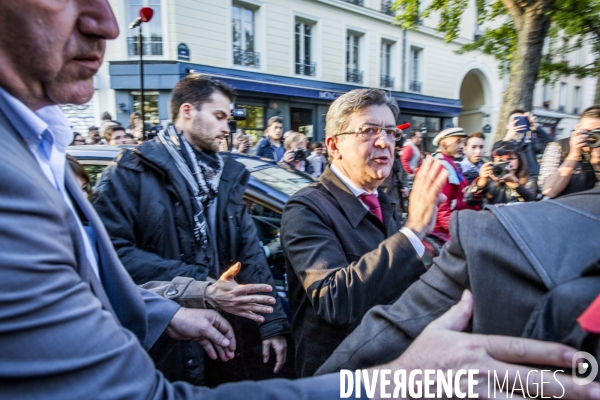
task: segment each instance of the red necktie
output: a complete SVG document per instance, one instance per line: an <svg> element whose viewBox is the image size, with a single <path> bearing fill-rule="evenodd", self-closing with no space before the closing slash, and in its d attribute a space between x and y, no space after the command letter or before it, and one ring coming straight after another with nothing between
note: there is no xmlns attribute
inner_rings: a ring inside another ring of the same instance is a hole
<svg viewBox="0 0 600 400"><path fill-rule="evenodd" d="M370 212L374 215L383 223L383 219L380 204L378 198L375 194L370 194L364 193L358 196L358 197L362 202L368 206Z"/></svg>
<svg viewBox="0 0 600 400"><path fill-rule="evenodd" d="M588 332L600 334L600 294L583 313L577 320L580 325L582 329Z"/></svg>

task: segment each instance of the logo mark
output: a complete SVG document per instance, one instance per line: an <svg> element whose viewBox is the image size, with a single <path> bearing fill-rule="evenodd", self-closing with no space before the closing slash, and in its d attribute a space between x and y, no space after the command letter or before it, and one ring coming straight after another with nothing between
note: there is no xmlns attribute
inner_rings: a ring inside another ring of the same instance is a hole
<svg viewBox="0 0 600 400"><path fill-rule="evenodd" d="M572 376L575 384L580 385L585 385L590 383L594 380L598 373L598 364L595 358L589 353L580 351L580 352L575 353L572 359ZM580 377L585 375L587 375L586 377ZM584 361L580 361L583 359Z"/></svg>

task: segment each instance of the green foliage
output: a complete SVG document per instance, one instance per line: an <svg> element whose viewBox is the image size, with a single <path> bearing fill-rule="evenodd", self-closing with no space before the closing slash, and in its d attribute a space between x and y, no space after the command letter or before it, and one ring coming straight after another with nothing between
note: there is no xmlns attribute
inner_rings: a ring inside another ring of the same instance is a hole
<svg viewBox="0 0 600 400"><path fill-rule="evenodd" d="M471 51L478 50L485 54L493 56L498 61L499 75L503 76L505 71L508 71L514 55L517 41L516 34L512 21L510 21L495 29L486 29L480 38L471 43L462 46L455 53L462 54Z"/></svg>
<svg viewBox="0 0 600 400"><path fill-rule="evenodd" d="M595 54L600 60L600 0L556 0L552 15L552 24L548 35L552 41L551 53L554 57L542 60L538 79L548 82L553 82L565 75L575 75L581 77L596 75L600 68L600 62L582 66L569 65L562 62L562 55L577 50L587 43L591 44ZM462 46L456 52L460 54L477 50L494 57L499 64L499 76L510 70L517 44L518 32L508 12L507 4L519 7L519 2L514 0L475 0L479 24L495 21L495 25L502 21L502 24L494 29L487 28L477 40ZM444 39L448 43L458 38L460 31L460 22L462 15L468 6L470 0L434 0L419 14L420 0L395 0L394 9L398 10L395 23L406 29L416 30L419 26L419 21L439 12L440 22L435 29L444 35Z"/></svg>

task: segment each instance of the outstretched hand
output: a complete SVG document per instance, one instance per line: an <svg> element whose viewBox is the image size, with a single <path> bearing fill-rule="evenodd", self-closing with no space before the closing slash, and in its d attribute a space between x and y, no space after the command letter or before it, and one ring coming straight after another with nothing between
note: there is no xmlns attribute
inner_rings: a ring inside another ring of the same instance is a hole
<svg viewBox="0 0 600 400"><path fill-rule="evenodd" d="M234 279L241 269L241 264L238 262L225 271L216 282L207 287L204 294L205 300L216 310L223 311L261 323L264 322L264 317L255 313L269 314L273 312L273 308L267 305L276 303L276 299L272 296L254 294L259 293L270 292L274 289L269 285L265 284L255 284L239 285Z"/></svg>
<svg viewBox="0 0 600 400"><path fill-rule="evenodd" d="M461 370L479 370L479 375L474 376L479 383L473 387L481 399L493 393L493 389L488 392L488 371L493 374L495 370L501 380L508 375L508 382L513 382L520 377L526 393L516 393L514 397L520 398L517 394L538 393L542 378L539 371L545 368L532 368L525 365L536 365L553 366L559 369L570 369L573 356L577 351L565 345L528 339L513 337L462 333L471 318L473 309L473 296L469 291L465 291L460 301L443 315L429 324L403 354L389 365L394 369L405 369L409 371L413 369ZM600 399L600 385L593 383L583 386L576 385L570 375L558 373L543 383L544 396L569 399ZM461 391L467 392L467 376L460 383Z"/></svg>

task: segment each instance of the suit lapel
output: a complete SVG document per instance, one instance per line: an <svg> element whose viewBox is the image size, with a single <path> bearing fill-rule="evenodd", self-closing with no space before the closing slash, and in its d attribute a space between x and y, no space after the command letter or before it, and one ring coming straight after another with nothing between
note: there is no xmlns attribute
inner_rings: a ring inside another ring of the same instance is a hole
<svg viewBox="0 0 600 400"><path fill-rule="evenodd" d="M387 236L390 236L400 230L400 225L398 221L398 216L396 210L396 205L386 193L382 190L378 189L378 200L379 198L384 223L383 223L382 227Z"/></svg>
<svg viewBox="0 0 600 400"><path fill-rule="evenodd" d="M116 316L109 299L99 280L89 264L85 250L83 239L80 234L80 230L74 215L71 213L73 217L70 225L71 230L75 231L74 235L77 241L76 250L79 263L79 274L83 280L87 282L96 296L101 302L104 308ZM101 236L99 228L101 224L97 215L92 208L88 200L84 197L80 188L67 162L66 164L65 177L65 187L76 207L80 209L86 217L99 242ZM101 251L98 251L98 269L102 280L111 278L103 275ZM92 247L97 244L90 240Z"/></svg>
<svg viewBox="0 0 600 400"><path fill-rule="evenodd" d="M382 190L378 190L378 197L382 211L383 223L366 209L362 203L332 171L328 166L320 178L320 180L340 205L341 209L345 214L352 227L356 228L363 219L367 218L384 233L389 236L400 229L395 212L395 205L387 195Z"/></svg>
<svg viewBox="0 0 600 400"><path fill-rule="evenodd" d="M340 208L353 228L356 228L369 212L363 205L362 203L332 171L328 166L319 179L323 185L331 194L336 200L340 206ZM375 216L374 219L378 220Z"/></svg>

